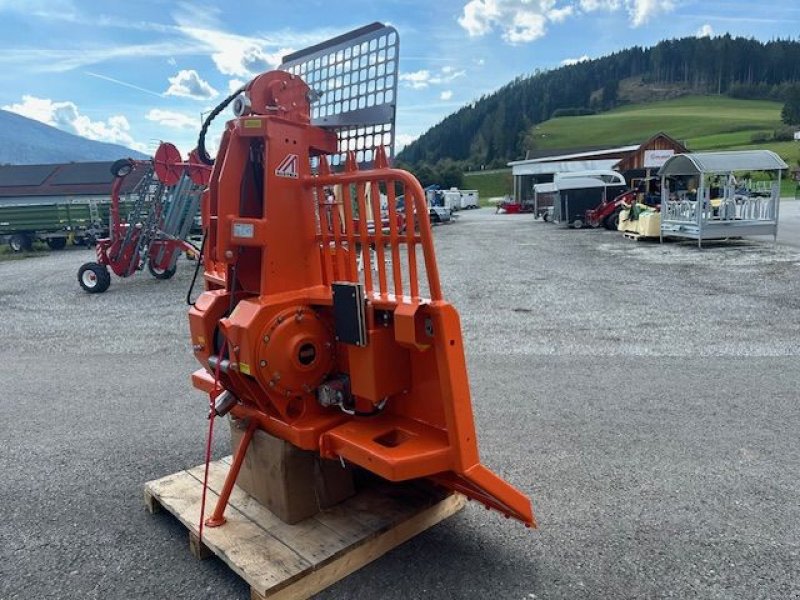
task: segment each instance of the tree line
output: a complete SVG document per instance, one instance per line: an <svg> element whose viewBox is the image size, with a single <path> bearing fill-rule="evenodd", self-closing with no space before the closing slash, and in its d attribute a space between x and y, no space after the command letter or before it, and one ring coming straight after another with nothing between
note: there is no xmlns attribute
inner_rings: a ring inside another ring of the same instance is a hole
<svg viewBox="0 0 800 600"><path fill-rule="evenodd" d="M450 115L400 152L397 158L404 164L418 167L422 165L434 166L444 159L456 161L465 169L494 168L524 156L526 134L531 127L556 115L583 114L615 107L619 102L619 82L629 78L640 78L644 83L677 85L694 93L724 94L739 98L766 99L786 101L800 83L800 41L786 40L760 41L727 35L713 38L685 38L664 41L650 48L634 47L597 59L517 78L509 84Z"/></svg>

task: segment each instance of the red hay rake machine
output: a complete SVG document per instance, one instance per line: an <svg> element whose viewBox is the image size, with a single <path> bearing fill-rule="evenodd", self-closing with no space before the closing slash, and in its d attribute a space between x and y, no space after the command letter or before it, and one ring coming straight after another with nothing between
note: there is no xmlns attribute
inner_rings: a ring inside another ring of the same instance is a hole
<svg viewBox="0 0 800 600"><path fill-rule="evenodd" d="M114 178L111 195L109 237L98 239L96 247L97 261L84 263L78 271L78 283L87 293L101 293L107 290L111 282L110 271L122 278L129 277L146 267L154 278L165 280L175 275L177 259L183 251L198 256L201 251L187 240L198 211L202 187L208 183L209 168L196 161L182 164L179 151L172 145L164 143L160 146L153 161L119 160L112 165L111 172ZM136 170L144 170L144 174L125 204L119 195L124 179Z"/></svg>
<svg viewBox="0 0 800 600"><path fill-rule="evenodd" d="M393 28L376 23L286 57L278 70L261 74L214 109L201 129L196 158L213 166L202 201L204 290L189 311L191 338L200 369L193 374L193 385L209 395L210 439L215 417L230 414L248 424L206 527L223 526L224 511L256 428L326 458L354 464L392 482L425 478L531 526L536 526L529 498L480 463L459 316L442 294L424 191L411 173L389 167L393 147L397 81L398 35ZM127 224L97 255L108 264L117 256L128 275L144 257L154 257L153 245L164 244L164 257L180 247L144 231L137 236ZM205 153L205 136L211 121L232 102L235 117L227 122L215 161ZM165 171L181 170L174 155L164 162ZM121 237L134 247L113 245ZM402 216L396 201L403 195Z"/></svg>

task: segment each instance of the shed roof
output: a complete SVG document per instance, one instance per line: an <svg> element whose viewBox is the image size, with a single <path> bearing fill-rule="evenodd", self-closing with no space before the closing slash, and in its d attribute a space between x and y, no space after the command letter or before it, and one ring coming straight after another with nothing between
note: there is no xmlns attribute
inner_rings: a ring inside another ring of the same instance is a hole
<svg viewBox="0 0 800 600"><path fill-rule="evenodd" d="M694 175L704 173L725 173L743 171L762 171L787 169L788 165L774 152L767 150L750 150L744 151L709 152L682 154L675 155L667 160L658 172L660 176L681 175Z"/></svg>
<svg viewBox="0 0 800 600"><path fill-rule="evenodd" d="M630 152L639 148L638 144L611 148L605 148L601 150L575 152L571 153L545 156L537 158L514 161L507 163L513 167L519 165L525 165L541 163L545 163L584 158L600 157L612 154L620 154Z"/></svg>
<svg viewBox="0 0 800 600"><path fill-rule="evenodd" d="M618 161L617 157L612 159L596 160L560 160L556 162L542 162L526 161L513 165L512 172L513 176L530 175L551 175L556 173L560 173L574 171L601 170L611 169Z"/></svg>
<svg viewBox="0 0 800 600"><path fill-rule="evenodd" d="M33 165L0 165L0 198L17 197L46 196L52 197L65 196L110 196L113 179L110 169L113 161L111 161ZM123 195L131 192L146 173L146 169L135 169L124 181L121 191Z"/></svg>
<svg viewBox="0 0 800 600"><path fill-rule="evenodd" d="M549 182L547 183L541 183L533 185L534 192L540 194L553 193L558 191L558 188L555 182Z"/></svg>
<svg viewBox="0 0 800 600"><path fill-rule="evenodd" d="M624 184L626 183L623 175L619 172L612 169L593 169L595 170L578 171L555 173L554 180L559 181L557 180L579 177L590 177L603 180L604 181L612 181L616 183Z"/></svg>
<svg viewBox="0 0 800 600"><path fill-rule="evenodd" d="M593 177L576 177L572 178L564 178L554 182L559 191L564 190L576 189L597 188L607 187L608 184L601 180ZM613 185L620 185L618 184L610 184Z"/></svg>

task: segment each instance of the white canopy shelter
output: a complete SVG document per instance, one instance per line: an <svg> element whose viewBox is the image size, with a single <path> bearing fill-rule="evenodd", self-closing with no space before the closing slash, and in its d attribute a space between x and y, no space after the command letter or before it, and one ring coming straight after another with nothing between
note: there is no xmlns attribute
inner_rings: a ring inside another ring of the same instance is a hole
<svg viewBox="0 0 800 600"><path fill-rule="evenodd" d="M776 153L765 150L676 154L666 161L659 171L662 183L661 226L661 237L679 237L696 239L701 247L703 239L721 239L751 235L772 235L776 240L778 223L781 173L789 167ZM675 182L677 177L692 182L693 188L679 189Z"/></svg>

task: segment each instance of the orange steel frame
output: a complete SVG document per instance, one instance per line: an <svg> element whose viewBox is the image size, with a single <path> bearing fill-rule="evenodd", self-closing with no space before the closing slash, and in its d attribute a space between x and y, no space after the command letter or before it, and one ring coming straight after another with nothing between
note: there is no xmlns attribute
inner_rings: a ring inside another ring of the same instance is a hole
<svg viewBox="0 0 800 600"><path fill-rule="evenodd" d="M480 464L459 316L443 298L423 190L412 174L389 167L382 149L375 151L374 168L360 171L352 153L348 155L343 173L331 173L326 156L337 153L336 134L309 124L309 86L295 76L278 71L260 75L248 85L249 112L227 123L202 207L207 237L204 263L206 288L188 314L194 350L203 368L193 373L193 385L214 397L225 389L238 399L231 413L251 424L238 449L209 526L224 524L223 512L253 431L256 427L327 458L345 460L395 482L425 477L535 527L530 499ZM332 283L361 282L365 293L367 342L364 346L341 343L334 338ZM357 414L347 414L335 406L324 407L317 401L316 388L334 373L349 376ZM404 192L405 231L398 226L396 187ZM299 348L315 348L312 363L298 362ZM229 360L229 367L220 372L208 364L212 356ZM381 193L388 202L388 227L381 227ZM298 157L296 173L281 170L292 155ZM429 298L422 297L420 272L424 270ZM318 168L312 173L310 158L318 158ZM369 417L355 416L369 411L379 413ZM370 213L375 227L367 226Z"/></svg>

